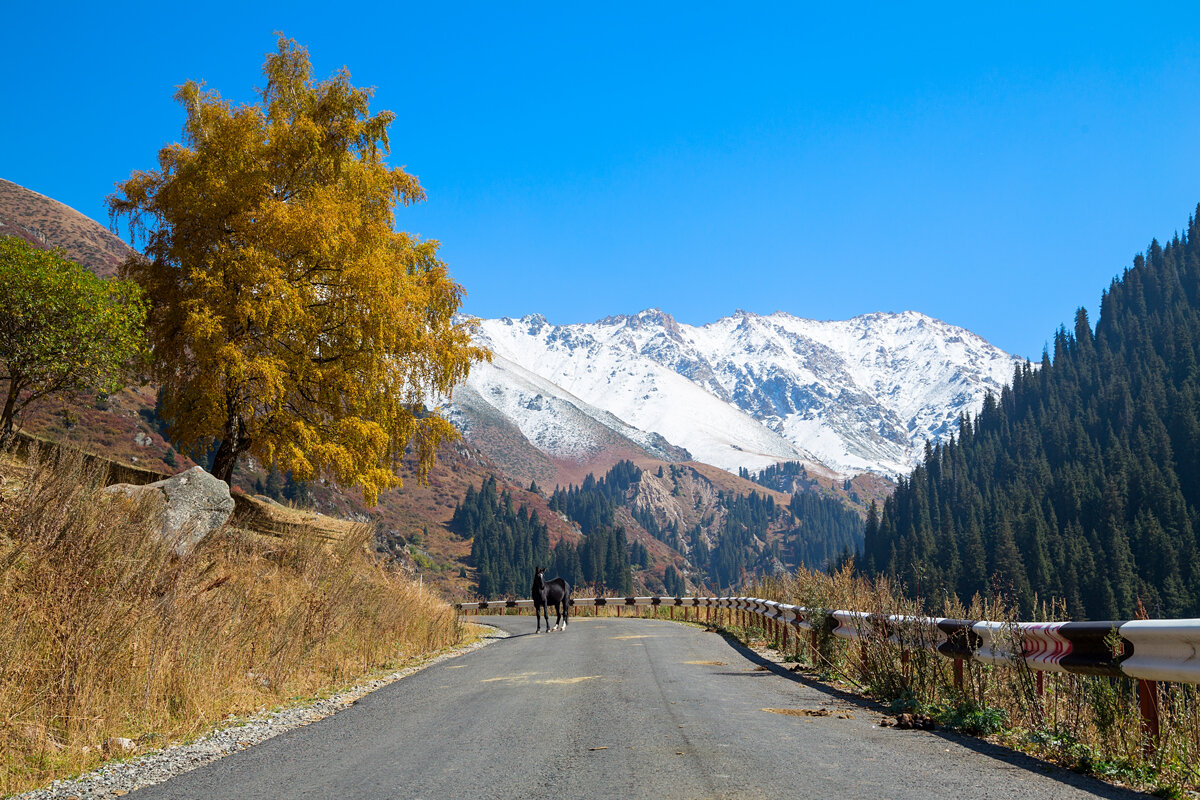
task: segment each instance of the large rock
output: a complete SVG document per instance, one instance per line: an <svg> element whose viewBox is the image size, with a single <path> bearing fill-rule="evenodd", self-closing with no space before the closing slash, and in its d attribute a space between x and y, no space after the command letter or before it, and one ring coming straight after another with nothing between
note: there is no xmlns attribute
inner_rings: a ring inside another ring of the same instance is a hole
<svg viewBox="0 0 1200 800"><path fill-rule="evenodd" d="M202 541L228 521L235 507L228 485L197 466L167 479L144 485L116 484L107 488L105 492L123 494L139 502L150 495L150 502L161 510L162 521L161 534L177 555L186 556Z"/></svg>

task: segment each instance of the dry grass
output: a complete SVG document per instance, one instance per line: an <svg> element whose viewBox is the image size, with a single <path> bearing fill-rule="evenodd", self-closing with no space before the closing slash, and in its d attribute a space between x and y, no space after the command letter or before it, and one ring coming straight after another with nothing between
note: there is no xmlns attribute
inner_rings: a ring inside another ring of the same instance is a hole
<svg viewBox="0 0 1200 800"><path fill-rule="evenodd" d="M882 629L869 630L863 642L849 642L821 632L814 643L809 637L789 637L797 660L807 662L820 676L865 693L889 705L894 712L913 712L934 718L942 725L974 734L992 736L1006 744L1076 770L1150 790L1163 797L1177 797L1200 788L1200 694L1195 686L1160 684L1161 740L1153 749L1142 726L1133 680L1052 673L1043 674L1043 691L1039 694L1036 674L1021 662L997 667L966 661L962 689L954 687L953 662L931 651L931 632L923 626L891 631L901 642L890 642ZM848 609L884 615L923 615L921 606L893 589L885 579L872 583L846 570L833 575L803 571L787 577L763 580L743 590L743 594L820 609ZM946 599L939 615L950 618L1015 622L1015 609L1002 599L977 598L966 608L954 598ZM1039 620L1060 620L1069 618L1061 607L1041 606ZM749 639L767 637L762 628L737 632ZM1011 646L1019 651L1015 626Z"/></svg>
<svg viewBox="0 0 1200 800"><path fill-rule="evenodd" d="M134 251L131 247L104 226L56 200L49 198L6 180L0 179L0 235L19 235L42 246L64 248L70 258L102 277L114 275L119 264Z"/></svg>
<svg viewBox="0 0 1200 800"><path fill-rule="evenodd" d="M307 510L288 507L253 496L239 493L234 495L235 503L234 524L257 533L286 538L311 535L331 541L341 541L357 535L364 526L360 523L329 517Z"/></svg>
<svg viewBox="0 0 1200 800"><path fill-rule="evenodd" d="M111 737L126 737L149 749L203 732L223 718L318 693L457 642L463 634L451 608L414 584L380 568L369 558L371 530L362 524L333 543L318 534L268 538L229 529L214 536L186 559L175 559L157 537L147 511L125 499L102 499L103 465L86 463L79 453L66 452L36 459L0 489L0 795L40 785L54 778L92 768L102 760L101 745Z"/></svg>

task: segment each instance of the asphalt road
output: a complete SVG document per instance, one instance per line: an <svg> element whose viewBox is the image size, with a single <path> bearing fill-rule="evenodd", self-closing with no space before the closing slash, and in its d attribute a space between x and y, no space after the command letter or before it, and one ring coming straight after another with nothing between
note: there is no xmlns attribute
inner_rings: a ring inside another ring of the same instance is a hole
<svg viewBox="0 0 1200 800"><path fill-rule="evenodd" d="M648 620L577 618L566 633L533 635L533 617L486 617L514 635L468 655L440 663L368 695L347 710L129 796L138 800L232 798L617 798L867 798L874 800L909 798L1130 798L1142 796L1060 770L971 738L942 733L878 728L880 714L865 703L812 685L718 635L690 626Z"/></svg>

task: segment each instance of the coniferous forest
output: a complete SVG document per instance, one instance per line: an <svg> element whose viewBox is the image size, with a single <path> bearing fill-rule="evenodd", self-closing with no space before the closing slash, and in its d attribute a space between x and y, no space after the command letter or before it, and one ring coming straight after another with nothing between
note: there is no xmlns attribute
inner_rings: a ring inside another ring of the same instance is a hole
<svg viewBox="0 0 1200 800"><path fill-rule="evenodd" d="M953 442L927 448L923 464L901 482L893 496L868 516L861 565L868 574L886 573L902 580L909 591L936 604L942 593L956 593L965 600L976 593L1004 592L1029 612L1037 599L1062 598L1072 619L1116 619L1137 615L1139 601L1152 617L1200 616L1200 230L1194 216L1183 234L1163 247L1156 241L1104 292L1094 332L1083 309L1078 310L1073 330L1060 329L1038 366L1021 366L999 397L989 396L977 417L961 419Z"/></svg>
<svg viewBox="0 0 1200 800"><path fill-rule="evenodd" d="M649 569L652 559L645 544L630 540L625 527L617 522L617 508L622 508L652 536L679 550L686 541L687 571L670 564L663 574L663 590L672 595L686 592L688 577L695 586L734 587L748 577L786 570L793 563L821 569L861 546L863 523L857 513L835 499L808 492L797 492L787 505L777 504L772 496L751 491L748 495L717 491L716 514L681 535L677 522L659 524L650 508L633 502L643 471L627 459L614 465L601 479L589 474L579 486L557 487L549 498L548 507L576 523L583 538L577 545L562 539L551 549L546 525L523 504L518 505L509 491L500 491L493 476L477 490L471 486L455 511L450 525L459 536L473 539L471 563L476 569L477 593L483 597L525 596L536 565L547 566L549 575L563 577L574 586L621 594L633 592L633 568Z"/></svg>
<svg viewBox="0 0 1200 800"><path fill-rule="evenodd" d="M456 508L451 523L452 528L460 535L473 538L471 560L477 571L477 583L480 596L490 598L527 595L536 566L546 566L550 561L550 544L546 526L538 517L536 510L531 513L523 504L515 511L512 495L507 491L498 494L496 478L492 476L485 481L478 491L470 485L463 500Z"/></svg>
<svg viewBox="0 0 1200 800"><path fill-rule="evenodd" d="M551 576L566 578L573 588L589 585L605 591L627 594L632 591L629 545L623 528L604 525L593 527L578 547L562 539L551 550L546 525L522 503L516 510L511 492L498 492L496 479L492 475L477 490L470 485L462 502L457 505L450 526L463 538L472 538L471 563L476 569L478 595L485 598L524 597L528 594L535 566L545 566Z"/></svg>

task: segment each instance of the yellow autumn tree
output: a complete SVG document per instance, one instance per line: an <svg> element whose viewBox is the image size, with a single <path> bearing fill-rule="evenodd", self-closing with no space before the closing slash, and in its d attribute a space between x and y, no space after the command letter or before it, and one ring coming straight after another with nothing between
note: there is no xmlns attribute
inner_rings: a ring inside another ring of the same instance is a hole
<svg viewBox="0 0 1200 800"><path fill-rule="evenodd" d="M353 87L344 69L322 83L313 82L307 50L280 35L277 51L266 56L258 103L235 106L201 84L186 82L175 95L187 114L182 141L159 150L157 170L135 172L107 199L113 223L124 220L145 245L145 256L128 259L122 273L141 284L151 304L147 325L164 418L175 445L200 451L216 447L212 473L228 482L239 457L249 455L305 480L322 474L345 486L359 486L372 505L381 490L400 484L393 467L408 447L416 451L422 477L427 473L439 444L457 431L424 401L445 396L487 352L471 343L472 323L454 320L464 294L437 256L438 244L394 230L396 208L425 199L417 178L386 163L391 112L369 113L370 90Z"/></svg>

